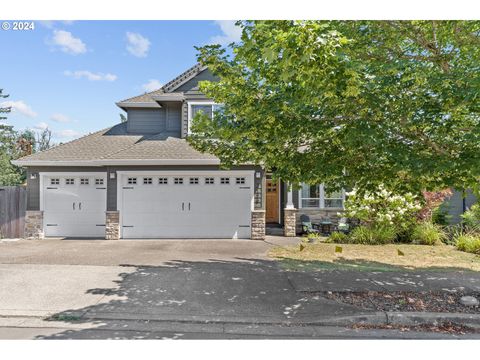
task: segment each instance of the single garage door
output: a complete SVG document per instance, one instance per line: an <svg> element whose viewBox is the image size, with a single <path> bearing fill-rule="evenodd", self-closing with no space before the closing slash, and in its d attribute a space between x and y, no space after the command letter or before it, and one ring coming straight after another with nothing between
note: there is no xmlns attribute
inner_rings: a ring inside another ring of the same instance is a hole
<svg viewBox="0 0 480 360"><path fill-rule="evenodd" d="M52 174L43 176L43 196L44 226L45 236L70 237L105 237L106 186L106 176L102 173L97 175L76 175L72 174L62 175L58 175Z"/></svg>
<svg viewBox="0 0 480 360"><path fill-rule="evenodd" d="M123 238L250 238L250 232L251 212L253 204L253 172L231 172L225 173L211 172L191 174L177 173L133 174L122 174L120 178L121 184L120 209Z"/></svg>

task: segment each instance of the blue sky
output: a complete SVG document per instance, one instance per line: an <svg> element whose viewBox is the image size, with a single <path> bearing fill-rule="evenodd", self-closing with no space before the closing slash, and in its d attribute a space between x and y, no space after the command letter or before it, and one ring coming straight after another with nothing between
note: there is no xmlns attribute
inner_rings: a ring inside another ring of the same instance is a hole
<svg viewBox="0 0 480 360"><path fill-rule="evenodd" d="M238 40L239 32L232 21L107 21L43 22L35 21L35 29L30 31L0 30L0 43L3 50L0 59L0 87L11 97L0 100L0 104L12 106L13 110L5 122L19 130L27 128L39 130L47 126L53 131L55 142L65 142L80 136L118 123L120 110L114 102L157 88L196 63L196 46L211 43L226 43Z"/></svg>

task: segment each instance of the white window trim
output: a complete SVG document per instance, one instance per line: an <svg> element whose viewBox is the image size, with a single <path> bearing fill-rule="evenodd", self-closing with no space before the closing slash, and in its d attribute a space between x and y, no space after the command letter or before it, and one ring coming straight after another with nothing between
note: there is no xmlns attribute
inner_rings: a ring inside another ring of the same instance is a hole
<svg viewBox="0 0 480 360"><path fill-rule="evenodd" d="M320 187L319 192L319 207L303 207L302 204L302 200L305 199L318 199L316 198L303 198L302 195L302 191L301 187L298 191L298 209L302 209L327 210L344 210L345 198L345 191L343 188L341 192L342 194L342 207L325 207L325 197L324 184L316 185ZM303 183L300 185L303 186Z"/></svg>
<svg viewBox="0 0 480 360"><path fill-rule="evenodd" d="M193 101L187 103L188 107L187 126L187 134L191 134L192 110L192 105L220 105L222 104L218 104L212 101ZM213 108L212 110L212 117L213 115Z"/></svg>

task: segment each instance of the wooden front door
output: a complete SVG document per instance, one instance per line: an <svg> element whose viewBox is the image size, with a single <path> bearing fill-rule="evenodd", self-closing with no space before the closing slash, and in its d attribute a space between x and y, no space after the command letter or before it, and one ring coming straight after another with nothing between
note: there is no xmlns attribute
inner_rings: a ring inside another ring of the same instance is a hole
<svg viewBox="0 0 480 360"><path fill-rule="evenodd" d="M278 223L279 221L279 182L270 179L266 179L266 223Z"/></svg>

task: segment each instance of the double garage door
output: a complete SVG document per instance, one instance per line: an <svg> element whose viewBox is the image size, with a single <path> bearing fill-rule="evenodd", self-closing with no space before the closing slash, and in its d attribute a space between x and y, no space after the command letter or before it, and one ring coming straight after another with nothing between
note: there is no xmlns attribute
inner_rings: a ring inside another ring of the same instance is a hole
<svg viewBox="0 0 480 360"><path fill-rule="evenodd" d="M166 173L122 174L118 178L121 184L119 209L121 214L122 238L250 238L251 212L253 205L253 172L237 172L175 173Z"/></svg>
<svg viewBox="0 0 480 360"><path fill-rule="evenodd" d="M121 237L130 239L153 238L250 238L251 214L253 207L253 171L215 172L119 172L117 180L117 207L120 212ZM46 236L85 237L105 237L105 215L107 200L106 175L102 173L96 174L86 174L46 175L43 179L43 192L44 228Z"/></svg>

